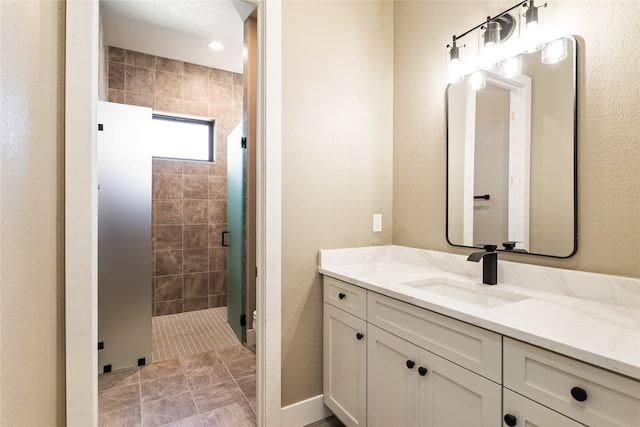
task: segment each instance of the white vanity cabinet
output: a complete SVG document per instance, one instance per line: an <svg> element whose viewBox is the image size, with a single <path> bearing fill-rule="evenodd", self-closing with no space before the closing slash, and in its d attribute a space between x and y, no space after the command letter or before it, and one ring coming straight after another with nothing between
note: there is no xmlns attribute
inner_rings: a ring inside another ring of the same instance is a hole
<svg viewBox="0 0 640 427"><path fill-rule="evenodd" d="M323 391L325 403L343 423L350 427L355 426L366 427L366 326L366 290L326 277L324 278L324 286L323 381Z"/></svg>
<svg viewBox="0 0 640 427"><path fill-rule="evenodd" d="M367 385L368 423L369 427L410 426L434 427L443 426L500 426L501 386L369 323L367 348L368 364Z"/></svg>
<svg viewBox="0 0 640 427"><path fill-rule="evenodd" d="M431 311L324 275L324 402L346 426L396 427L488 426L551 426L555 427L612 426L640 427L640 381L571 358Z"/></svg>
<svg viewBox="0 0 640 427"><path fill-rule="evenodd" d="M509 389L588 426L626 426L633 427L640 426L640 382L532 345L504 337L504 382L505 392Z"/></svg>

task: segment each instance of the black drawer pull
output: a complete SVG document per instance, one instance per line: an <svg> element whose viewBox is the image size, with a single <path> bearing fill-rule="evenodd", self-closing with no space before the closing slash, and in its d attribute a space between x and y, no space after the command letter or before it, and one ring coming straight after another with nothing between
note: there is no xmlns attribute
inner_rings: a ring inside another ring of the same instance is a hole
<svg viewBox="0 0 640 427"><path fill-rule="evenodd" d="M504 422L510 427L516 426L517 422L517 417L511 414L505 414L503 420L504 418Z"/></svg>
<svg viewBox="0 0 640 427"><path fill-rule="evenodd" d="M587 400L588 396L586 390L580 387L573 387L571 390L571 395L576 401L583 402Z"/></svg>
<svg viewBox="0 0 640 427"><path fill-rule="evenodd" d="M341 298L341 300L345 298L346 296L347 295L343 293L339 293L338 296L340 300Z"/></svg>
<svg viewBox="0 0 640 427"><path fill-rule="evenodd" d="M407 360L406 363L407 368L411 369L415 366L415 362L411 360Z"/></svg>
<svg viewBox="0 0 640 427"><path fill-rule="evenodd" d="M364 336L363 334L358 332L356 335L357 340L361 340Z"/></svg>
<svg viewBox="0 0 640 427"><path fill-rule="evenodd" d="M423 367L419 367L418 370L419 375L424 376L426 375L428 371L427 369Z"/></svg>

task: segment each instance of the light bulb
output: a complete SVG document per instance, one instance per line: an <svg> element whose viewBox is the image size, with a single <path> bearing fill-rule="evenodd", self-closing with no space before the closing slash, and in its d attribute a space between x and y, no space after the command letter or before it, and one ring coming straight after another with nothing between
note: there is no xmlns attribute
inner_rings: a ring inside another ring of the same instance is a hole
<svg viewBox="0 0 640 427"><path fill-rule="evenodd" d="M511 78L517 76L521 74L521 61L519 56L515 56L504 61L501 66L501 75L506 78Z"/></svg>
<svg viewBox="0 0 640 427"><path fill-rule="evenodd" d="M476 91L486 87L486 77L484 71L480 70L471 74L470 77L469 82L471 89Z"/></svg>
<svg viewBox="0 0 640 427"><path fill-rule="evenodd" d="M541 59L542 63L547 64L554 64L562 61L567 58L567 46L566 37L552 42L546 45L542 50L542 54Z"/></svg>

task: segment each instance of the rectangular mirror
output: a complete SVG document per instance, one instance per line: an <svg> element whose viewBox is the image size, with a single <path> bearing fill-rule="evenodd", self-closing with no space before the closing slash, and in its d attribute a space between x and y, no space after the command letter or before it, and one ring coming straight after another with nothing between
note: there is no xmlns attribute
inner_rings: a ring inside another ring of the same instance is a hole
<svg viewBox="0 0 640 427"><path fill-rule="evenodd" d="M484 88L476 89L471 75L447 87L447 241L454 246L470 247L485 244L495 244L503 250L563 258L572 256L577 251L577 183L576 160L577 128L576 105L576 70L577 46L574 38L568 37L547 44L537 51L520 55L513 60L521 71L519 75L508 77L506 61L492 69L484 71Z"/></svg>

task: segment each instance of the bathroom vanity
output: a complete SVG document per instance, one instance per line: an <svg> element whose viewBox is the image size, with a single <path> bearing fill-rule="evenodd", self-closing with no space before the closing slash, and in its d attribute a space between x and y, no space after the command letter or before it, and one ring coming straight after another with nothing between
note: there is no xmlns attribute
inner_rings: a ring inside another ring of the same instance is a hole
<svg viewBox="0 0 640 427"><path fill-rule="evenodd" d="M499 285L488 286L479 283L480 271L476 263L466 263L461 256L394 246L320 251L319 271L323 276L324 310L324 402L347 426L541 426L640 426L640 280L630 279L499 262ZM577 295L570 281L580 279L584 282L584 295ZM522 276L535 276L543 290L537 289ZM548 292L554 279L565 292ZM601 285L601 298L592 290ZM625 299L624 305L612 304L619 298Z"/></svg>

